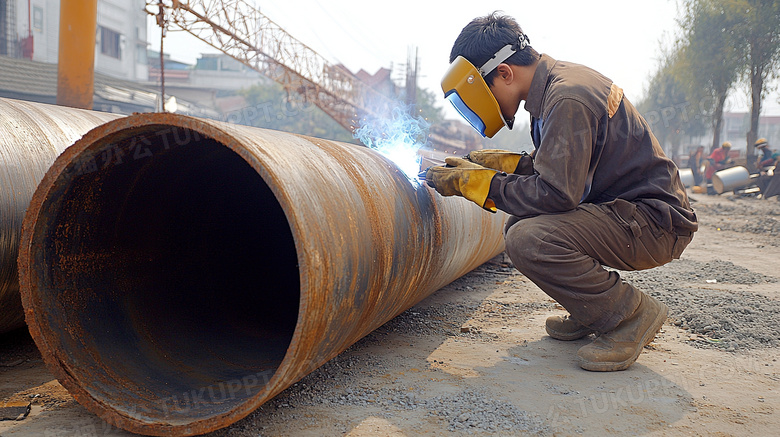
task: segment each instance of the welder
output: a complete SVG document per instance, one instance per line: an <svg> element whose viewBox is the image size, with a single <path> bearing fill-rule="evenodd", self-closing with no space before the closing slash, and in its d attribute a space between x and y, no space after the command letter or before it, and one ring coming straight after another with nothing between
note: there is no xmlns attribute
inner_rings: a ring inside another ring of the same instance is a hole
<svg viewBox="0 0 780 437"><path fill-rule="evenodd" d="M495 13L472 20L457 37L450 55L450 66L441 83L446 97L478 132L489 138L504 127L511 129L521 101L530 115L531 135L535 150L530 154L490 149L470 152L466 158L447 157L447 166L432 167L426 171L426 182L442 195L460 195L489 211L501 210L511 215L505 229L506 250L516 268L568 311L566 316L552 316L545 321L548 335L559 340L573 340L596 334L595 339L577 350L577 364L589 371L612 371L626 369L636 361L644 346L651 342L667 318L668 306L621 279L618 270L638 270L657 267L679 257L699 226L674 163L666 157L644 118L610 79L585 66L557 60L532 48L528 37L513 18Z"/></svg>

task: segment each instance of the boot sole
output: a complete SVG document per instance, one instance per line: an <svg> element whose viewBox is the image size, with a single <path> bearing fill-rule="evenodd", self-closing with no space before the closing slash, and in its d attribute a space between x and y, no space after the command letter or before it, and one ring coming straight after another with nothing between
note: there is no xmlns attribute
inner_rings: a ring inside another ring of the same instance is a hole
<svg viewBox="0 0 780 437"><path fill-rule="evenodd" d="M652 341L660 330L668 315L668 306L661 302L659 302L661 306L661 310L658 314L650 327L642 337L641 346L637 348L633 356L628 359L621 362L595 362L587 361L579 357L576 358L581 368L590 371L618 371L627 369L637 360L644 347Z"/></svg>

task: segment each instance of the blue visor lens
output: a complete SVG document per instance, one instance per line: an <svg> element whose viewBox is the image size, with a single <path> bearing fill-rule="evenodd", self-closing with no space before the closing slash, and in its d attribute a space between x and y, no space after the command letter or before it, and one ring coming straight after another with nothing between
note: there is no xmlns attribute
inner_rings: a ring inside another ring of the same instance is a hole
<svg viewBox="0 0 780 437"><path fill-rule="evenodd" d="M445 98L451 102L455 108L461 115L464 118L470 123L472 127L480 133L484 138L486 126L482 119L473 111L467 106L455 89L445 95Z"/></svg>

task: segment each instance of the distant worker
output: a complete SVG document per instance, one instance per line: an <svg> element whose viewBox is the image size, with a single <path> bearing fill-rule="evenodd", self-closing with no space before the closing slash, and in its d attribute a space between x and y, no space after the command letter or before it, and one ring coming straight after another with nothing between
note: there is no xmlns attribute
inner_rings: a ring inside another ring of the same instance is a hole
<svg viewBox="0 0 780 437"><path fill-rule="evenodd" d="M712 177L716 172L729 167L733 164L733 160L730 158L729 153L732 147L731 143L727 141L722 143L721 147L714 150L708 158L709 164L705 172L705 178L707 182L707 194L717 194L712 186Z"/></svg>
<svg viewBox="0 0 780 437"><path fill-rule="evenodd" d="M775 152L770 157L772 161L770 165L764 167L767 171L761 171L756 181L763 199L767 199L776 196L780 196L780 177L775 170L770 172L769 169L774 166L775 169L780 168L780 153Z"/></svg>
<svg viewBox="0 0 780 437"><path fill-rule="evenodd" d="M699 226L674 163L666 157L646 121L612 81L590 68L539 54L513 18L495 13L472 20L457 37L450 55L451 64L441 83L446 97L482 136L493 137L504 125L511 129L522 100L531 117L531 136L536 152L532 155L492 149L470 152L466 159L447 157L445 166L428 168L426 182L444 196L459 195L490 211L501 210L511 215L505 229L506 250L515 267L567 310L571 315L547 318L546 332L557 340L575 340L596 332L597 338L577 351L578 364L589 371L614 371L629 368L660 329L668 314L668 306L624 281L616 271L604 269L637 270L657 267L679 257Z"/></svg>
<svg viewBox="0 0 780 437"><path fill-rule="evenodd" d="M756 151L760 153L756 161L756 168L761 171L769 167L774 166L775 161L772 157L772 152L769 148L769 143L765 138L761 138L756 141L754 146Z"/></svg>
<svg viewBox="0 0 780 437"><path fill-rule="evenodd" d="M705 157L704 153L704 146L698 146L695 152L689 157L688 164L692 172L694 179L694 185L697 186L701 185L703 178L701 171L704 161Z"/></svg>

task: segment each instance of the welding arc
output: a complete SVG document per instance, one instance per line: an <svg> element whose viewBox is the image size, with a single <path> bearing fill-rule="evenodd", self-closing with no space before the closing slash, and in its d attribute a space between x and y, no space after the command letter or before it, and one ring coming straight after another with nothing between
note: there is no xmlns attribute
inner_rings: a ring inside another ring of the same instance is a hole
<svg viewBox="0 0 780 437"><path fill-rule="evenodd" d="M170 114L140 114L102 124L85 135L56 160L38 187L24 220L19 265L22 298L30 331L51 371L80 403L109 422L131 432L150 435L195 435L225 427L246 415L395 316L502 251L504 214L489 214L460 198L443 198L420 183L408 180L392 162L366 147ZM112 155L125 158L84 168L83 164Z"/></svg>

